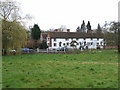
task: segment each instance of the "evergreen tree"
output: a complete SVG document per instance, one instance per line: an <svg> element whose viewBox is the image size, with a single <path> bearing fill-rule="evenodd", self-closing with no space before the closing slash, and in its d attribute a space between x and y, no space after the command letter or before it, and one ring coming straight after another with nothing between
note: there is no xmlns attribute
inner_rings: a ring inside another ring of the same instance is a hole
<svg viewBox="0 0 120 90"><path fill-rule="evenodd" d="M101 34L102 32L102 30L100 25L99 23L96 31L96 33Z"/></svg>
<svg viewBox="0 0 120 90"><path fill-rule="evenodd" d="M34 26L31 30L31 35L32 39L37 40L39 40L40 39L41 31L38 25L36 24L34 24Z"/></svg>
<svg viewBox="0 0 120 90"><path fill-rule="evenodd" d="M44 49L48 48L47 43L45 40L43 40L41 46L42 49Z"/></svg>
<svg viewBox="0 0 120 90"><path fill-rule="evenodd" d="M87 29L87 30L91 30L90 20L89 22L88 20Z"/></svg>
<svg viewBox="0 0 120 90"><path fill-rule="evenodd" d="M81 28L82 32L85 32L85 28L86 30L84 19L82 25L81 23Z"/></svg>
<svg viewBox="0 0 120 90"><path fill-rule="evenodd" d="M78 32L82 32L79 26L78 26L76 30Z"/></svg>

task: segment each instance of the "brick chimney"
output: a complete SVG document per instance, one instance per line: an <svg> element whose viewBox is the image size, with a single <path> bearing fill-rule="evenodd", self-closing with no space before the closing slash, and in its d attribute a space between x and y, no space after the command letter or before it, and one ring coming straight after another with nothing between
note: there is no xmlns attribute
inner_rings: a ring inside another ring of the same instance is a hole
<svg viewBox="0 0 120 90"><path fill-rule="evenodd" d="M70 32L70 29L67 29L67 32Z"/></svg>
<svg viewBox="0 0 120 90"><path fill-rule="evenodd" d="M56 32L58 32L58 29L53 30Z"/></svg>

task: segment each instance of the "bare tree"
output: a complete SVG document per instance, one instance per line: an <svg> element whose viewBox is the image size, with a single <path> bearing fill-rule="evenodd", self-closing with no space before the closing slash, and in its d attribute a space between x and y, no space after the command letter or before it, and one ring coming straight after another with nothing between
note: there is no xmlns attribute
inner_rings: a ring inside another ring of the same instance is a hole
<svg viewBox="0 0 120 90"><path fill-rule="evenodd" d="M30 14L26 14L24 17L21 17L20 12L20 3L10 0L5 0L4 2L0 1L0 16L3 20L7 21L5 20L12 21L18 21L22 23L24 23L23 20L25 21L26 20L31 20L32 18L32 16L28 15Z"/></svg>
<svg viewBox="0 0 120 90"><path fill-rule="evenodd" d="M6 20L10 19L12 14L15 13L18 8L16 5L16 2L6 0L5 2L0 1L0 15L2 19Z"/></svg>

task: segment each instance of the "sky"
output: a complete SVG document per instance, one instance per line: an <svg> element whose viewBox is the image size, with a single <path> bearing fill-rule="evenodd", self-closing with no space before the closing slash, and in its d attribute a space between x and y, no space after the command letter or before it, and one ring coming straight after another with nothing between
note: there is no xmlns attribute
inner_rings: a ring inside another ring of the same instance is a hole
<svg viewBox="0 0 120 90"><path fill-rule="evenodd" d="M75 31L78 26L81 26L83 19L85 22L85 24L87 24L89 20L92 27L92 29L96 29L98 24L99 23L102 27L103 23L104 25L106 20L108 22L113 21L117 21L118 19L118 4L119 0L16 0L21 3L20 6L21 6L22 14L28 14L33 17L32 20L27 21L26 24L27 27L32 26L35 24L38 24L41 30L46 30L59 28L62 26L60 25L65 25L66 27L67 28L71 30L71 31Z"/></svg>

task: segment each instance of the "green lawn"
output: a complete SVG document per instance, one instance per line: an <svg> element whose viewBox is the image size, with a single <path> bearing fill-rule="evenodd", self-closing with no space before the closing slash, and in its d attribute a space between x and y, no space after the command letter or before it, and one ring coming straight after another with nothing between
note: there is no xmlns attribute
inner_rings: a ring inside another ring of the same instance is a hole
<svg viewBox="0 0 120 90"><path fill-rule="evenodd" d="M118 86L118 56L117 52L113 50L98 50L100 51L91 52L83 54L34 54L10 56L4 56L3 59L3 74L2 72L3 78L3 88L117 88Z"/></svg>

